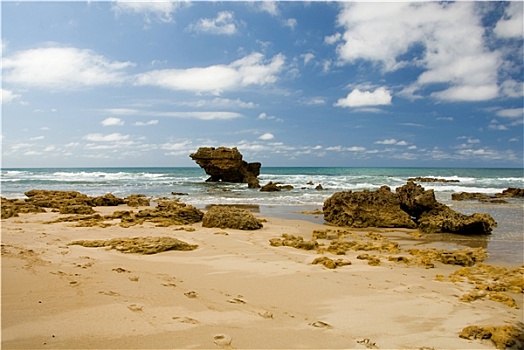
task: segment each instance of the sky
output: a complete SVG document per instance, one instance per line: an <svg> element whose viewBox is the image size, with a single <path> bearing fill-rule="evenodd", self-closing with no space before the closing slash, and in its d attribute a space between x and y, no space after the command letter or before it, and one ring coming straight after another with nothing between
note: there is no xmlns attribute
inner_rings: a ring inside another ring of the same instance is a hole
<svg viewBox="0 0 524 350"><path fill-rule="evenodd" d="M417 167L523 167L523 2L325 2L213 1L177 2L95 1L47 2L1 1L2 84L2 167L162 167L197 166L188 156L200 147L237 147L247 162L261 162L263 166Z"/></svg>

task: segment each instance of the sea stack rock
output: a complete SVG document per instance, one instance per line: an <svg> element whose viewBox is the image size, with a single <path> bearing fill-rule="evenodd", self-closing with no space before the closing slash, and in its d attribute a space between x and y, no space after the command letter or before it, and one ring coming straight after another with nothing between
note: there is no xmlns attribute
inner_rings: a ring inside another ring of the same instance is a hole
<svg viewBox="0 0 524 350"><path fill-rule="evenodd" d="M247 183L249 188L260 188L259 181L257 177L260 173L261 163L258 162L248 163L242 159L243 157L236 147L232 148L222 147L217 148L211 147L200 147L196 153L190 154L190 157L211 177L205 181L212 182L220 182Z"/></svg>

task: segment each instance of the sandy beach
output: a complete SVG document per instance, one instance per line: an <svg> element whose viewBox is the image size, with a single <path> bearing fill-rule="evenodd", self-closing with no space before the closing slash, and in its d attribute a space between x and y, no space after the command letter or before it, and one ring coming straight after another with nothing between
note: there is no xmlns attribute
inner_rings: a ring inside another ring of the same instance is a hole
<svg viewBox="0 0 524 350"><path fill-rule="evenodd" d="M32 348L145 348L186 349L253 348L367 349L495 349L495 344L489 339L465 339L458 336L466 326L514 326L522 330L523 294L510 290L505 292L515 301L514 307L486 297L469 302L462 301L461 296L471 293L477 284L471 280L451 280L448 276L465 267L434 262L434 268L389 260L393 256L409 256L408 249L444 248L442 242L425 244L415 238L413 230L346 229L354 239L371 240L369 232L380 234L380 239L400 244L398 253L375 251L349 251L344 255L270 245L269 240L288 234L310 240L314 231L336 232L338 228L303 220L289 220L264 217L262 229L251 231L202 227L202 223L180 226L158 227L149 222L127 228L119 227L118 220L108 221L109 227L76 227L75 222L48 223L66 215L50 211L38 214L23 214L2 221L2 349ZM190 251L169 251L150 255L128 254L115 250L69 245L73 241L147 236L176 238L199 247ZM322 256L352 263L332 270L311 262ZM95 207L96 212L107 215L117 210L137 210L121 205L117 207ZM381 260L379 266L370 265L369 260L356 258L364 252ZM464 248L451 243L444 247L450 249ZM317 239L319 244L329 246L329 240Z"/></svg>

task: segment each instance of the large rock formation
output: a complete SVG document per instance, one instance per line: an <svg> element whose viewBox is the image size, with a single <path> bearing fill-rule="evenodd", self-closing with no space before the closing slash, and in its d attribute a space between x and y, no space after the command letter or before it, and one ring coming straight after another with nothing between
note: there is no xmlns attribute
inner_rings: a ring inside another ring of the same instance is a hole
<svg viewBox="0 0 524 350"><path fill-rule="evenodd" d="M496 223L489 214L481 214L465 215L454 211L445 205L436 201L433 190L425 190L420 186L410 181L405 185L397 189L395 194L386 185L376 191L348 192L337 192L323 203L324 220L339 226L364 227L400 227L413 228L418 227L422 233L439 233L444 232L462 234L490 234Z"/></svg>
<svg viewBox="0 0 524 350"><path fill-rule="evenodd" d="M338 192L326 200L323 205L324 219L329 222L341 226L347 226L360 228L369 227L404 227L415 228L416 224L406 212L401 209L399 198L386 186L382 186L378 191L370 191L366 190L361 192Z"/></svg>
<svg viewBox="0 0 524 350"><path fill-rule="evenodd" d="M207 182L217 182L221 181L239 183L247 183L249 188L260 188L259 181L257 177L260 173L261 162L248 163L242 160L243 157L236 147L232 148L221 147L217 148L211 147L200 147L196 153L190 154L190 157L201 167L205 170L206 174L211 175Z"/></svg>

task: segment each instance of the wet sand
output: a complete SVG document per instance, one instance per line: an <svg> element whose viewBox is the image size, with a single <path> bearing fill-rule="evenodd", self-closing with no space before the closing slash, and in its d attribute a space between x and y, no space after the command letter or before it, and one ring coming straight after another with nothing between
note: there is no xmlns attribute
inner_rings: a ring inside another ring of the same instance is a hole
<svg viewBox="0 0 524 350"><path fill-rule="evenodd" d="M116 220L108 227L77 227L71 222L45 224L64 215L50 212L39 214L22 214L2 221L2 349L29 348L126 348L181 348L212 349L228 348L359 349L495 349L491 340L467 340L459 337L461 330L469 325L512 325L522 327L523 294L507 292L515 300L517 308L486 298L468 302L461 301L459 297L470 292L475 285L467 281L455 282L437 276L448 276L463 267L436 262L433 268L388 261L389 252L365 252L376 256L382 261L378 267L356 257L364 252L350 251L343 255L269 245L269 240L289 234L310 239L314 230L333 228L313 221L265 217L263 212L255 215L265 219L263 228L255 231L203 228L201 223L183 226L157 227L150 223L126 228L119 227ZM68 245L71 241L168 235L199 247L191 251L171 251L150 255L125 254L115 250ZM410 248L445 247L449 249L461 248L459 244L416 240L412 230L395 230L349 230L362 237L372 231L400 244L403 253ZM350 261L351 265L330 269L310 263L319 256ZM131 209L121 206L94 208L104 215L116 210Z"/></svg>

